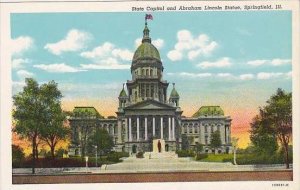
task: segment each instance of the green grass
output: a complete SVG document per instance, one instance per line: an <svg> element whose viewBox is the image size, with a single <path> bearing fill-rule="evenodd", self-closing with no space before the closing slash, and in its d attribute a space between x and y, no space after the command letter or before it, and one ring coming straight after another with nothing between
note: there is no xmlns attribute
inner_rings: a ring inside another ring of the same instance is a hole
<svg viewBox="0 0 300 190"><path fill-rule="evenodd" d="M211 162L224 162L223 160L225 159L229 160L227 159L232 159L233 161L233 154L215 154L217 155L213 154L208 154L208 157L200 160L198 161Z"/></svg>

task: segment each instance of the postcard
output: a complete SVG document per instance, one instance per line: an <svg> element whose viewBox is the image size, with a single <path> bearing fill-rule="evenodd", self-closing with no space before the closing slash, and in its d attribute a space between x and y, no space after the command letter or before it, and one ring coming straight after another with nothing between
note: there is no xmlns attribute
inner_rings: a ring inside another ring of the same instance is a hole
<svg viewBox="0 0 300 190"><path fill-rule="evenodd" d="M299 189L299 112L300 103L299 98L299 1L133 1L127 2L43 1L1 2L1 183L1 189L113 189L117 188L134 189L241 189Z"/></svg>

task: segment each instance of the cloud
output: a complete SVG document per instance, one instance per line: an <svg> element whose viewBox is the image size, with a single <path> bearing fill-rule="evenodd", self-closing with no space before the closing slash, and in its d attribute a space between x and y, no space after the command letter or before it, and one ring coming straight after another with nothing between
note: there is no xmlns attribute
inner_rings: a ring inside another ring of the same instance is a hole
<svg viewBox="0 0 300 190"><path fill-rule="evenodd" d="M286 72L287 78L292 78L292 71L291 71L287 73Z"/></svg>
<svg viewBox="0 0 300 190"><path fill-rule="evenodd" d="M291 60L289 59L283 59L275 58L277 59L267 60L268 59L262 60L252 60L247 62L248 65L255 66L268 65L279 66L289 64L291 64Z"/></svg>
<svg viewBox="0 0 300 190"><path fill-rule="evenodd" d="M56 63L52 64L47 64L49 65L44 64L34 65L33 67L46 71L52 73L72 73L85 71L84 69L73 67L68 65L64 63Z"/></svg>
<svg viewBox="0 0 300 190"><path fill-rule="evenodd" d="M215 76L222 78L234 78L234 76L230 73L219 73Z"/></svg>
<svg viewBox="0 0 300 190"><path fill-rule="evenodd" d="M30 60L28 59L16 58L18 59L13 59L12 62L12 67L13 69L17 69L24 68L24 64L29 63L30 63Z"/></svg>
<svg viewBox="0 0 300 190"><path fill-rule="evenodd" d="M117 59L113 58L109 58L105 59L100 61L101 62L90 64L81 64L80 66L84 69L94 69L98 70L105 69L119 70L124 69L129 69L131 65L127 64L120 64Z"/></svg>
<svg viewBox="0 0 300 190"><path fill-rule="evenodd" d="M26 70L20 70L16 72L18 73L17 74L19 78L21 81L25 79L23 78L30 78L34 76L34 74Z"/></svg>
<svg viewBox="0 0 300 190"><path fill-rule="evenodd" d="M65 37L65 38L55 43L49 43L44 46L44 48L48 50L50 52L56 55L59 55L63 53L64 52L72 52L82 50L84 47L85 49L86 44L91 38L92 37L91 34L86 32L75 29L73 29L69 31Z"/></svg>
<svg viewBox="0 0 300 190"><path fill-rule="evenodd" d="M211 54L218 46L218 43L214 41L210 40L209 36L205 34L201 34L196 37L193 36L190 31L186 30L181 30L177 32L177 42L174 47L174 49L169 51L167 55L168 58L172 61L177 61L181 60L185 57L186 57L190 60L194 60L199 57L202 56L207 56Z"/></svg>
<svg viewBox="0 0 300 190"><path fill-rule="evenodd" d="M177 61L182 60L183 56L182 52L177 50L172 50L168 52L167 57L172 61Z"/></svg>
<svg viewBox="0 0 300 190"><path fill-rule="evenodd" d="M224 79L228 79L238 81L243 80L243 81L255 79L255 78L258 80L265 80L274 78L285 77L286 79L290 79L292 76L292 72L282 73L272 73L262 72L255 74L247 73L245 74L235 75L231 73L196 73L184 72L181 72L177 73L167 73L167 75L171 76L187 78L207 78L209 77L213 79L219 78Z"/></svg>
<svg viewBox="0 0 300 190"><path fill-rule="evenodd" d="M152 43L157 49L161 49L164 45L164 40L162 39L155 39L157 40L153 40Z"/></svg>
<svg viewBox="0 0 300 190"><path fill-rule="evenodd" d="M274 66L278 66L287 64L291 64L291 60L289 59L273 59L271 62L272 65Z"/></svg>
<svg viewBox="0 0 300 190"><path fill-rule="evenodd" d="M161 49L164 45L164 40L159 38L157 39L151 41L153 42L151 42L157 49ZM140 44L141 46L142 40L142 38L137 38L135 41L135 48L137 48Z"/></svg>
<svg viewBox="0 0 300 190"><path fill-rule="evenodd" d="M133 57L133 53L130 50L126 49L117 48L115 45L109 42L106 42L101 45L97 47L90 51L86 51L79 54L83 57L88 59L92 61L92 63L88 64L81 64L82 69L128 69L130 68L130 64L125 64L122 62L127 62L131 61Z"/></svg>
<svg viewBox="0 0 300 190"><path fill-rule="evenodd" d="M196 66L202 69L213 68L220 68L229 67L233 64L229 61L231 60L227 57L223 57L225 58L222 58L214 62L205 61L198 64Z"/></svg>
<svg viewBox="0 0 300 190"><path fill-rule="evenodd" d="M12 56L19 56L23 54L26 51L32 48L34 43L34 39L28 36L20 36L14 39L11 39L11 50Z"/></svg>
<svg viewBox="0 0 300 190"><path fill-rule="evenodd" d="M255 66L259 66L267 63L269 61L267 60L251 60L253 61L248 61L247 64L250 65Z"/></svg>
<svg viewBox="0 0 300 190"><path fill-rule="evenodd" d="M252 74L241 74L240 76L239 74L239 79L244 80L249 80L254 79L255 76Z"/></svg>
<svg viewBox="0 0 300 190"><path fill-rule="evenodd" d="M275 73L271 72L273 73L261 72L257 74L257 79L260 80L265 80L273 78L277 78L285 74L283 73Z"/></svg>
<svg viewBox="0 0 300 190"><path fill-rule="evenodd" d="M203 78L210 77L213 75L210 73L191 73L185 72L182 72L178 73L167 73L167 75L171 75L172 77L172 75L184 77L193 78Z"/></svg>

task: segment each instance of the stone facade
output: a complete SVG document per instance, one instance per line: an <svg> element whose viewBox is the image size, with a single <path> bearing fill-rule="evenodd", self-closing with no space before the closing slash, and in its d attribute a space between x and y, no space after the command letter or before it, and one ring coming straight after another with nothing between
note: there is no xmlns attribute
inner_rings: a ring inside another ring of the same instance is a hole
<svg viewBox="0 0 300 190"><path fill-rule="evenodd" d="M165 143L165 151L174 151L181 148L182 142L182 135L187 135L191 149L198 143L204 145L204 151L209 152L213 151L209 147L212 131L220 130L222 146L216 151L221 152L231 152L231 146L230 140L231 120L229 116L224 116L223 110L218 106L203 106L190 118L183 117L179 102L180 97L175 88L174 82L169 98L167 96L169 83L163 79L163 74L164 68L158 51L152 43L149 34L149 30L146 22L143 35L142 43L137 49L133 57L131 69L132 79L127 81L120 93L118 98L119 102L117 117L106 119L101 116L94 107L75 107L73 116L69 118L70 124L72 131L72 142L69 151L69 155L81 155L82 151L86 151L86 141L91 134L98 128L105 128L113 138L115 151L125 151L134 153L138 151L152 151L152 143L153 139L163 139Z"/></svg>

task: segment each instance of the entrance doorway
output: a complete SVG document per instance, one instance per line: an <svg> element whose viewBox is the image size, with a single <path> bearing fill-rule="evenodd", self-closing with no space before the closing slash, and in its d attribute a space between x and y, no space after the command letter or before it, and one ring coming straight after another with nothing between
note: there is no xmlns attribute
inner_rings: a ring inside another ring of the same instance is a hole
<svg viewBox="0 0 300 190"><path fill-rule="evenodd" d="M167 143L165 146L165 151L168 152L169 150L169 145Z"/></svg>

